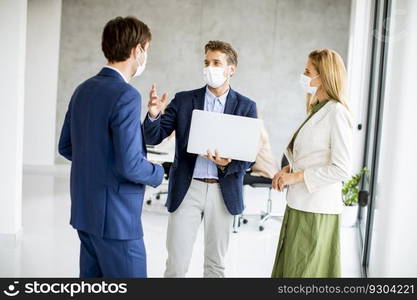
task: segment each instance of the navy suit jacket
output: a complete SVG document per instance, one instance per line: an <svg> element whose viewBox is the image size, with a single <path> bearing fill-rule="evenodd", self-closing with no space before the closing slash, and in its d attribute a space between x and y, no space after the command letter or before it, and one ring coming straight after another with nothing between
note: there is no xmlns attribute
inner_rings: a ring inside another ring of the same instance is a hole
<svg viewBox="0 0 417 300"><path fill-rule="evenodd" d="M158 144L175 130L176 142L175 158L170 171L167 205L169 212L174 212L180 205L190 185L196 161L197 155L188 153L187 149L192 113L194 109L204 110L204 106L206 87L195 90L177 93L164 112L158 119L152 122L146 115L143 125L145 138L147 143L153 145ZM229 212L234 215L240 214L243 210L243 178L247 169L251 166L250 162L232 160L224 172L218 169L219 183L226 206ZM226 101L224 113L229 114L257 118L257 113L255 102L231 89L230 89Z"/></svg>
<svg viewBox="0 0 417 300"><path fill-rule="evenodd" d="M70 186L71 200L71 224L75 229L80 230L102 237L112 239L140 239L143 235L141 220L141 214L145 185L158 186L163 180L163 170L161 166L150 163L146 158L146 149L142 133L140 121L141 96L137 90L129 84L115 71L104 67L97 75L87 80L77 87L71 99L65 118L59 142L59 153L72 162Z"/></svg>

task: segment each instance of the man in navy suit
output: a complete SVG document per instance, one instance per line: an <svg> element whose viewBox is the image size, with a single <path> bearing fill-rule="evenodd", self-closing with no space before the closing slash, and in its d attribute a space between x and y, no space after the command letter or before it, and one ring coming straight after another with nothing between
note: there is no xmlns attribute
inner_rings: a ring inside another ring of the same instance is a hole
<svg viewBox="0 0 417 300"><path fill-rule="evenodd" d="M243 210L243 179L245 172L250 166L250 162L238 161L224 158L214 149L208 149L207 155L203 156L187 153L187 147L192 113L193 109L205 110L215 112L257 118L255 102L240 94L230 88L230 79L237 67L237 54L230 44L220 41L210 41L205 47L205 67L203 71L206 86L196 90L177 93L165 110L161 115L166 99L166 93L160 100L157 95L155 85L151 91L148 106L148 114L145 118L144 125L144 134L148 144L158 144L175 130L176 138L176 148L175 159L171 168L167 204L170 214L168 223L167 238L168 256L165 273L165 277L184 277L187 271L197 233L200 224L204 219L204 236L205 244L204 277L224 277L225 266L224 262L229 242L233 219L233 215L239 215Z"/></svg>
<svg viewBox="0 0 417 300"><path fill-rule="evenodd" d="M146 258L141 221L141 214L145 185L156 187L163 181L163 167L153 164L146 159L146 150L140 122L141 94L127 82L134 76L140 75L145 68L151 33L147 25L133 17L122 18L118 17L106 23L102 37L102 49L108 61L107 65L95 76L87 80L77 87L69 103L59 142L59 153L72 162L70 186L71 196L71 225L77 230L81 242L80 255L80 277L146 277Z"/></svg>

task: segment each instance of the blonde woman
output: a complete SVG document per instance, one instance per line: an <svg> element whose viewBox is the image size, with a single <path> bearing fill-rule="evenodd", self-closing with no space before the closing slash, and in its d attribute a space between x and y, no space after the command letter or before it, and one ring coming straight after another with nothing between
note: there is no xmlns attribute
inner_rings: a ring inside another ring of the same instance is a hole
<svg viewBox="0 0 417 300"><path fill-rule="evenodd" d="M346 82L346 71L342 58L335 51L328 49L314 50L309 54L304 74L301 74L300 82L307 95L307 117L292 137L285 152L289 164L274 176L272 187L280 191L287 187L287 205L282 225L272 277L340 277L339 217L343 207L341 195L342 182L350 177L352 128L352 122L344 94Z"/></svg>

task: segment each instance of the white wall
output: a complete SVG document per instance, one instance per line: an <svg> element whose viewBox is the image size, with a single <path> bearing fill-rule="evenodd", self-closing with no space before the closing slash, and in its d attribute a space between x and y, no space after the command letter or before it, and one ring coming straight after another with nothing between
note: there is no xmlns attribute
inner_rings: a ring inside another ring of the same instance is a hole
<svg viewBox="0 0 417 300"><path fill-rule="evenodd" d="M391 36L388 56L387 83L383 119L381 152L377 185L377 195L375 203L375 209L369 266L369 277L417 277L417 185L416 181L417 153L416 117L417 113L416 89L417 51L417 36L414 31L417 26L417 0L395 0L393 4L393 13L390 30Z"/></svg>
<svg viewBox="0 0 417 300"><path fill-rule="evenodd" d="M61 0L28 0L27 35L26 72L26 80L24 142L24 152L23 161L25 165L53 165L55 160L55 134L58 75L59 55L60 26L61 18Z"/></svg>
<svg viewBox="0 0 417 300"><path fill-rule="evenodd" d="M1 142L0 155L0 234L13 235L17 233L21 230L21 202L22 180L23 133L24 79L26 27L27 0L0 0L0 33L2 41L0 49L0 56L2 59L0 71L0 101L1 105L0 114L0 138Z"/></svg>

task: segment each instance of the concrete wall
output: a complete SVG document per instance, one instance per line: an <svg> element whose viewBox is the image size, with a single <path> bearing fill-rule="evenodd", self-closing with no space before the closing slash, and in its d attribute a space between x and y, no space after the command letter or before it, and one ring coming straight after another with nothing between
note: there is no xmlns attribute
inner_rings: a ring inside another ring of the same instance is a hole
<svg viewBox="0 0 417 300"><path fill-rule="evenodd" d="M28 0L28 7L27 32L26 73L25 86L26 90L25 99L24 150L23 163L26 165L53 165L55 162L55 151L57 91L58 81L60 24L61 18L61 0Z"/></svg>
<svg viewBox="0 0 417 300"><path fill-rule="evenodd" d="M298 85L299 74L303 71L307 55L313 49L326 47L336 49L346 60L349 38L350 0L218 0L140 0L63 0L62 13L61 45L57 113L57 136L60 131L69 100L74 89L80 82L97 73L105 61L100 49L101 32L106 22L116 16L134 15L149 25L153 34L147 68L143 75L132 82L141 92L144 98L142 116L146 108L147 94L152 82L157 82L160 91L166 91L173 95L178 91L193 89L203 86L202 74L204 45L209 39L221 39L229 42L239 51L240 61L237 72L232 83L233 88L255 100L271 136L272 147L276 156L280 157L283 149L296 126L302 121L305 115L305 98ZM61 158L57 158L59 164L65 161Z"/></svg>

